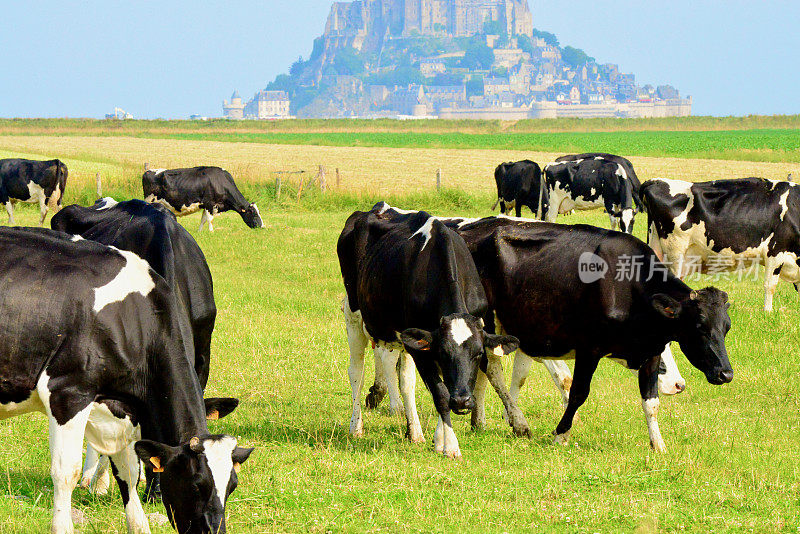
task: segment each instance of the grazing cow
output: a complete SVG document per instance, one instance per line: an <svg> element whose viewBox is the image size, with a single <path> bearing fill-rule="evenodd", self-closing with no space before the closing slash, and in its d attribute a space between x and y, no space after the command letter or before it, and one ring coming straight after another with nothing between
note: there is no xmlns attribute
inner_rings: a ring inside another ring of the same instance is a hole
<svg viewBox="0 0 800 534"><path fill-rule="evenodd" d="M478 245L486 238L485 231L490 231L498 224L505 226L524 225L534 221L501 216L473 219L452 217L448 218L437 218L460 234L467 244L481 275L488 267L482 263L493 258L479 254ZM685 382L678 369L668 343L662 352L658 372L658 388L660 393L667 395L675 395L685 390ZM572 378L569 368L563 360L537 359L546 367L562 397L563 405L567 406ZM384 373L376 374L375 382L367 399L367 408L374 408L380 403L387 391L389 383L397 382L393 372L387 377ZM386 219L392 219L412 212L396 209L383 202L378 208L379 213ZM483 427L485 416L482 402L476 402L476 409L472 413L472 427L477 428ZM479 374L475 392L476 401L484 398L485 384L483 377ZM481 278L489 300L490 308L494 308L493 293L488 280ZM521 384L513 384L510 393L511 399L516 402ZM494 325L490 324L487 329L494 330ZM638 375L638 369L631 370ZM615 362L622 363L621 359Z"/></svg>
<svg viewBox="0 0 800 534"><path fill-rule="evenodd" d="M514 337L490 335L483 331L483 318L488 310L488 304L469 251L461 238L427 213L419 212L388 220L379 213L380 203L369 212L355 212L348 219L338 241L337 250L346 291L343 307L350 351L349 376L352 388L353 411L349 430L354 437L364 435L360 399L364 370L364 352L369 340L373 340L377 372L393 372L400 361L400 394L396 392L397 381L389 385L394 409L398 407L401 393L407 421L408 435L412 442L423 442L424 438L417 414L415 400L415 366L432 395L439 419L434 438L435 451L456 459L462 455L451 423L450 410L459 415L471 410L474 404L472 390L479 371L487 372L495 384L502 380L491 361L516 349L517 341ZM487 352L497 356L486 363L484 356ZM514 413L509 416L512 421L523 414ZM530 433L526 423L519 431Z"/></svg>
<svg viewBox="0 0 800 534"><path fill-rule="evenodd" d="M640 185L629 161L621 157L598 153L592 153L573 156L565 156L546 166L544 172L549 203L545 210L543 219L550 222L555 222L558 214L568 212L575 209L582 210L604 208L609 215L612 229L617 228L626 233L632 233L635 215L642 208L638 193Z"/></svg>
<svg viewBox="0 0 800 534"><path fill-rule="evenodd" d="M170 521L179 532L225 533L225 502L237 484L236 471L253 450L238 447L235 437L209 434L206 422L207 406L192 362L194 358L190 327L169 285L136 254L51 230L0 227L0 322L5 326L0 341L0 419L38 410L48 416L52 479L54 484L52 533L72 533L71 494L80 477L81 454L84 436L98 452L110 456L125 508L128 529L132 532L150 532L136 489L141 459L148 470L162 473L162 497Z"/></svg>
<svg viewBox="0 0 800 534"><path fill-rule="evenodd" d="M513 208L517 217L521 217L522 206L526 206L538 217L540 217L548 203L547 190L541 185L542 173L538 164L529 160L515 162L502 163L495 169L495 178L498 194L498 199L492 207L493 211L499 202L502 214L508 214Z"/></svg>
<svg viewBox="0 0 800 534"><path fill-rule="evenodd" d="M163 204L177 216L185 216L204 209L199 228L200 231L207 222L209 231L213 231L212 220L218 213L231 210L236 211L250 228L263 228L264 224L256 204L248 202L236 186L230 173L218 167L199 166L199 167L179 169L155 169L146 171L142 176L144 197L147 202Z"/></svg>
<svg viewBox="0 0 800 534"><path fill-rule="evenodd" d="M774 290L781 279L794 283L796 288L800 280L798 261L800 254L800 186L790 182L772 181L759 178L744 178L697 183L660 179L647 181L641 188L642 199L648 212L648 240L658 256L681 278L695 271L715 273L753 267L756 262L765 266L765 288L764 311L772 311Z"/></svg>
<svg viewBox="0 0 800 534"><path fill-rule="evenodd" d="M513 371L512 392L518 391L527 376L533 359L575 359L574 374L564 415L556 429L556 443L566 443L575 412L587 399L593 374L601 358L619 359L626 368L638 369L639 386L652 447L659 451L666 450L655 418L659 404L657 382L663 349L670 341L677 341L690 363L702 371L711 384L729 383L733 377L724 342L730 323L726 293L712 287L694 291L659 264L653 250L635 237L586 225L564 225L524 222L494 218L466 224L458 230L471 247L494 314L498 332L512 334L520 340ZM641 269L630 274L609 272L609 266L618 266L625 257L640 260Z"/></svg>
<svg viewBox="0 0 800 534"><path fill-rule="evenodd" d="M164 278L178 298L180 307L188 317L192 331L195 354L194 365L204 391L209 377L211 341L216 315L212 277L204 254L194 239L165 207L136 200L118 202L106 197L89 208L76 205L67 206L51 219L53 229L135 253L149 264L151 268ZM88 487L94 477L96 481L95 490L103 495L110 483L105 461L101 466L95 451L89 445L81 486ZM154 499L157 488L149 478L145 493L149 501Z"/></svg>
<svg viewBox="0 0 800 534"><path fill-rule="evenodd" d="M38 203L40 208L40 225L43 225L48 209L58 210L65 190L68 172L66 165L58 159L46 161L39 161L16 158L12 159L0 159L0 203L5 205L9 218L9 224L14 226L13 205L17 201L29 203Z"/></svg>

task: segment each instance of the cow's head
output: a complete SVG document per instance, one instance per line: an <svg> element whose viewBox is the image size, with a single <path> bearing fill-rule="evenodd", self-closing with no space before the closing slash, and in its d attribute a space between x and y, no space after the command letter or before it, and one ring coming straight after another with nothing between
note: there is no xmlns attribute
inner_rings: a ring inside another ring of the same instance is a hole
<svg viewBox="0 0 800 534"><path fill-rule="evenodd" d="M240 212L240 214L247 226L251 228L264 228L264 224L260 215L260 212L258 208L255 203L253 203L244 208Z"/></svg>
<svg viewBox="0 0 800 534"><path fill-rule="evenodd" d="M403 331L400 336L405 348L412 356L432 359L438 366L444 383L449 393L449 409L458 414L464 414L474 407L472 393L481 361L487 351L493 352L501 350L507 354L516 349L519 343L517 339L511 336L499 336L486 333L481 320L469 314L454 314L442 318L438 329L432 332L414 328Z"/></svg>
<svg viewBox="0 0 800 534"><path fill-rule="evenodd" d="M161 473L160 479L161 495L171 524L180 534L210 534L225 533L225 503L238 484L237 473L254 449L238 447L236 439L227 435L207 435L192 438L187 444L175 447L148 440L139 441L135 445L136 453L150 471Z"/></svg>
<svg viewBox="0 0 800 534"><path fill-rule="evenodd" d="M658 314L670 321L674 321L677 332L677 341L690 363L703 372L710 383L715 384L729 383L734 378L725 345L725 337L731 326L731 321L727 311L729 306L726 293L713 287L709 287L698 291L692 291L689 296L680 301L664 294L653 295L652 305Z"/></svg>

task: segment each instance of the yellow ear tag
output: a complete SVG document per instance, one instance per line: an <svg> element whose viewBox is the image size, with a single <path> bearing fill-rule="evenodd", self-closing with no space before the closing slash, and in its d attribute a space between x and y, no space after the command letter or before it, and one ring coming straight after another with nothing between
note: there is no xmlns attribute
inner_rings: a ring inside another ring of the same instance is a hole
<svg viewBox="0 0 800 534"><path fill-rule="evenodd" d="M237 462L233 464L233 468L236 473L239 473L241 470L241 464Z"/></svg>
<svg viewBox="0 0 800 534"><path fill-rule="evenodd" d="M214 410L208 414L207 415L207 420L218 420L219 418L219 412L216 410Z"/></svg>
<svg viewBox="0 0 800 534"><path fill-rule="evenodd" d="M494 348L493 353L494 355L499 356L501 357L505 355L505 354L501 346L498 346Z"/></svg>
<svg viewBox="0 0 800 534"><path fill-rule="evenodd" d="M150 463L154 466L153 471L155 473L159 473L164 472L164 469L161 467L160 458L155 456L150 458Z"/></svg>

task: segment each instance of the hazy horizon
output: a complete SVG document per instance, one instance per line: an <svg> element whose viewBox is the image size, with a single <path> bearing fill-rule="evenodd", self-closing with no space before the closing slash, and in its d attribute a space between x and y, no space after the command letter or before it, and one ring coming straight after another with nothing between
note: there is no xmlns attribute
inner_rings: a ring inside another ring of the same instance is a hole
<svg viewBox="0 0 800 534"><path fill-rule="evenodd" d="M300 56L309 57L313 39L323 33L331 2L297 0L288 6L245 0L233 7L220 3L208 4L174 0L113 5L93 0L76 5L46 2L7 5L4 21L0 25L0 65L7 81L0 85L0 117L102 117L117 105L139 118L186 118L192 114L220 117L221 103L236 89L247 100ZM638 84L672 84L685 96L693 96L693 115L800 114L795 54L800 46L800 36L795 26L800 17L800 5L788 0L755 3L731 0L720 10L718 1L704 0L642 3L632 0L620 0L597 11L595 1L572 0L569 11L557 0L529 0L536 28L556 34L562 44L582 48L601 63L617 63L622 71L635 73Z"/></svg>

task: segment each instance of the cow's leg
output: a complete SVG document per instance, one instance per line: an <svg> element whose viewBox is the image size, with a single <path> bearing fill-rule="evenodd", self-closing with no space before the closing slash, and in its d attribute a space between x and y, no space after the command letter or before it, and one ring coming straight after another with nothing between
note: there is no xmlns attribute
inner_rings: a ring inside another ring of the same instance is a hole
<svg viewBox="0 0 800 534"><path fill-rule="evenodd" d="M99 454L94 447L87 443L84 465L80 486L84 488L88 488L97 495L106 495L110 486L109 463L108 457Z"/></svg>
<svg viewBox="0 0 800 534"><path fill-rule="evenodd" d="M501 199L500 202L500 213L505 214L506 214L506 205L505 201Z"/></svg>
<svg viewBox="0 0 800 534"><path fill-rule="evenodd" d="M528 423L518 406L514 398L511 397L506 387L501 357L487 351L488 364L487 362L486 376L500 398L505 408L505 418L512 428L515 435L518 436L531 437L531 432Z"/></svg>
<svg viewBox="0 0 800 534"><path fill-rule="evenodd" d="M647 361L639 371L639 387L642 400L642 404L647 424L651 447L657 452L665 452L666 448L657 422L657 414L660 402L658 396L658 370L661 359L660 354Z"/></svg>
<svg viewBox="0 0 800 534"><path fill-rule="evenodd" d="M150 530L147 518L144 512L143 507L136 490L140 476L140 464L132 444L111 456L112 470L119 487L126 515L126 521L129 533L144 534L149 534Z"/></svg>
<svg viewBox="0 0 800 534"><path fill-rule="evenodd" d="M48 210L47 202L43 195L39 197L40 217L40 226L43 226Z"/></svg>
<svg viewBox="0 0 800 534"><path fill-rule="evenodd" d="M569 432L571 428L576 411L587 400L590 389L590 385L592 377L597 367L599 360L593 353L576 354L574 375L572 384L570 389L569 400L565 412L554 433L554 443L563 445L567 443L569 438Z"/></svg>
<svg viewBox="0 0 800 534"><path fill-rule="evenodd" d="M462 456L457 438L452 427L452 423L449 410L442 414L440 412L434 436L435 451L453 459L460 459Z"/></svg>
<svg viewBox="0 0 800 534"><path fill-rule="evenodd" d="M401 397L398 385L397 367L401 352L399 349L388 347L382 343L378 342L375 347L375 352L381 362L384 376L386 380L389 397L389 410L390 414L399 414L402 409Z"/></svg>
<svg viewBox="0 0 800 534"><path fill-rule="evenodd" d="M473 396L475 405L471 414L471 428L475 431L484 429L485 427L486 416L485 411L485 398L488 381L486 374L481 370L479 370L477 375L475 384L473 388Z"/></svg>
<svg viewBox="0 0 800 534"><path fill-rule="evenodd" d="M610 213L609 212L610 224L610 229L613 230L617 230L619 227L619 220L614 214Z"/></svg>
<svg viewBox="0 0 800 534"><path fill-rule="evenodd" d="M568 366L564 360L543 360L542 362L549 373L556 387L559 391L562 397L562 404L565 409L569 401L570 391L573 380L572 375Z"/></svg>
<svg viewBox="0 0 800 534"><path fill-rule="evenodd" d="M419 419L416 406L415 390L416 386L416 369L413 360L409 354L403 352L400 357L400 386L407 423L407 434L411 442L416 443L423 443L425 440Z"/></svg>
<svg viewBox="0 0 800 534"><path fill-rule="evenodd" d="M71 514L71 499L72 493L81 476L81 464L84 435L91 409L90 405L77 413L69 420L62 425L58 423L52 413L48 413L49 425L49 442L51 458L51 475L54 487L53 502L53 515L51 527L51 532L55 534L70 534L74 532Z"/></svg>
<svg viewBox="0 0 800 534"><path fill-rule="evenodd" d="M8 201L7 201L5 205L9 218L8 224L11 225L15 225L13 210L13 205L10 200Z"/></svg>
<svg viewBox="0 0 800 534"><path fill-rule="evenodd" d="M522 203L520 199L518 199L515 203L515 216L519 218L522 216Z"/></svg>
<svg viewBox="0 0 800 534"><path fill-rule="evenodd" d="M363 436L363 421L360 403L360 397L363 384L365 351L368 341L363 329L363 324L359 316L351 311L347 297L345 297L342 304L350 353L350 362L348 370L348 375L352 390L352 413L350 427L350 434L357 437Z"/></svg>
<svg viewBox="0 0 800 534"><path fill-rule="evenodd" d="M521 388L524 384L534 360L520 349L518 349L515 355L512 373L511 385L508 393L515 402L518 400L519 392Z"/></svg>
<svg viewBox="0 0 800 534"><path fill-rule="evenodd" d="M773 301L774 293L777 287L780 278L781 264L774 258L770 258L768 257L765 262L765 276L764 287L765 291L764 306L764 311L771 312L773 311Z"/></svg>
<svg viewBox="0 0 800 534"><path fill-rule="evenodd" d="M491 210L493 213L497 207L498 203L500 203L501 199L498 195L498 198L494 204L492 205Z"/></svg>
<svg viewBox="0 0 800 534"><path fill-rule="evenodd" d="M199 227L198 232L203 230L204 225L208 224L209 230L210 231L212 230L211 221L212 217L209 211L204 209L201 218Z"/></svg>
<svg viewBox="0 0 800 534"><path fill-rule="evenodd" d="M377 352L373 351L375 371L374 382L370 389L365 402L367 409L374 409L378 407L388 391L387 383L383 368L383 365Z"/></svg>

